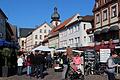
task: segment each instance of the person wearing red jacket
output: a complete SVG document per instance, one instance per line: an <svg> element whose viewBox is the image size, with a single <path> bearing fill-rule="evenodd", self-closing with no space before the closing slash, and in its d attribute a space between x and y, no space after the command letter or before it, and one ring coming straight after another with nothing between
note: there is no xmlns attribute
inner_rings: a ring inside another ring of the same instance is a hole
<svg viewBox="0 0 120 80"><path fill-rule="evenodd" d="M27 75L29 76L31 73L31 62L30 55L28 55L27 58Z"/></svg>

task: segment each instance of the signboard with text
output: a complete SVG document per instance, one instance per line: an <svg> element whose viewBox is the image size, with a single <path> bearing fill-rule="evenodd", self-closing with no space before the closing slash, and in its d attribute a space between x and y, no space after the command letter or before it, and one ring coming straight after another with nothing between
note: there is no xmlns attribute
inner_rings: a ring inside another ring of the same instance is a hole
<svg viewBox="0 0 120 80"><path fill-rule="evenodd" d="M100 62L106 63L108 58L110 57L110 53L111 53L110 49L100 49Z"/></svg>

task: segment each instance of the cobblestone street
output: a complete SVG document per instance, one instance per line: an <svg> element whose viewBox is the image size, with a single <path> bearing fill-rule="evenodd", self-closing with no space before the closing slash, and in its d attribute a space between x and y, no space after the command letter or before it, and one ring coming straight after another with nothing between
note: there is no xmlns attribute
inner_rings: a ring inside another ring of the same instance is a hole
<svg viewBox="0 0 120 80"><path fill-rule="evenodd" d="M0 80L61 80L61 72L54 72L54 70L52 69L48 69L47 72L49 74L45 75L44 79L39 79L41 78L38 79L34 77L30 77L25 75L19 76L16 75L8 77L3 77L5 78L1 77L0 76ZM85 76L85 80L107 80L107 75L88 75L90 76ZM120 80L120 78L118 79L119 80ZM45 72L46 74L46 71ZM119 76L118 75L118 77L119 77Z"/></svg>

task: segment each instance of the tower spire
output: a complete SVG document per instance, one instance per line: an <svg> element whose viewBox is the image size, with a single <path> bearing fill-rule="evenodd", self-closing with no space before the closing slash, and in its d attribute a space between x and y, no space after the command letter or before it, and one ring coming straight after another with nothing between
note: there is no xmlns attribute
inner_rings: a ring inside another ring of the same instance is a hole
<svg viewBox="0 0 120 80"><path fill-rule="evenodd" d="M60 19L59 21L60 17L60 16L57 10L57 7L54 7L54 11L52 15L51 16L52 22L51 20L52 25L56 27L57 26L60 24Z"/></svg>

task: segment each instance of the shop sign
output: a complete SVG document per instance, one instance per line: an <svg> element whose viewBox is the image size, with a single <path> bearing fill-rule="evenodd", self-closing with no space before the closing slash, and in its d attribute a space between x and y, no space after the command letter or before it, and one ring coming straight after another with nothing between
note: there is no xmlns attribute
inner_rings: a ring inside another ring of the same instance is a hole
<svg viewBox="0 0 120 80"><path fill-rule="evenodd" d="M110 53L111 53L110 49L100 49L100 62L105 63L106 63L108 58L110 57Z"/></svg>

